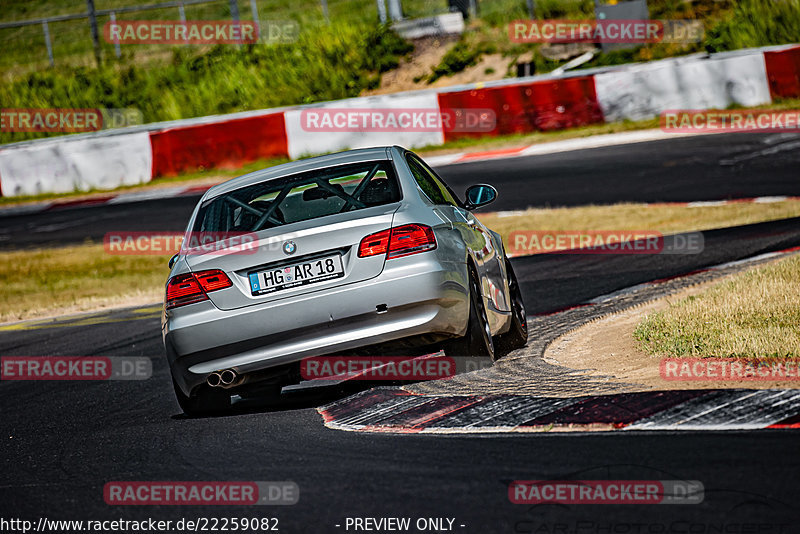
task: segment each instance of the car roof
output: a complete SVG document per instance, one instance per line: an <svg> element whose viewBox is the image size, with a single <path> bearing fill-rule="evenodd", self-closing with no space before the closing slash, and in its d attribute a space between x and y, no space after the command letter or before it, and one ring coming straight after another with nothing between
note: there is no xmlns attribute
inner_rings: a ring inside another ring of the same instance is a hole
<svg viewBox="0 0 800 534"><path fill-rule="evenodd" d="M232 179L212 187L204 194L202 200L206 200L240 188L293 174L341 165L365 161L384 160L391 159L391 146L383 146L351 150L298 160L256 171Z"/></svg>

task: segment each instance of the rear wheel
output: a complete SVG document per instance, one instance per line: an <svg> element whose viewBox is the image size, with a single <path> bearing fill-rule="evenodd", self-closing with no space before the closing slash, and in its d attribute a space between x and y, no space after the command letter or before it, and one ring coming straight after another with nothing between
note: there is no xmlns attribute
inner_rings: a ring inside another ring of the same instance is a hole
<svg viewBox="0 0 800 534"><path fill-rule="evenodd" d="M199 387L192 396L186 396L178 386L173 379L173 384L177 400L184 413L189 416L200 416L221 414L227 411L231 405L231 397L227 390L219 388L212 388L204 386Z"/></svg>
<svg viewBox="0 0 800 534"><path fill-rule="evenodd" d="M510 328L507 332L499 336L497 341L498 351L502 354L524 347L527 343L528 337L528 333L526 321L526 313L520 287L510 262L506 259L507 273L512 315Z"/></svg>
<svg viewBox="0 0 800 534"><path fill-rule="evenodd" d="M487 314L475 271L470 269L469 287L470 291L470 306L467 330L465 336L453 341L444 349L449 356L479 356L495 358L495 349Z"/></svg>

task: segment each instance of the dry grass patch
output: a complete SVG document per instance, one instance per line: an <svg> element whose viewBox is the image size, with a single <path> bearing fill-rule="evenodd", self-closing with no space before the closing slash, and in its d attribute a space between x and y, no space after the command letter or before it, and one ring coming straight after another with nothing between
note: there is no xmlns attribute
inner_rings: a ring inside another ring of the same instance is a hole
<svg viewBox="0 0 800 534"><path fill-rule="evenodd" d="M650 315L640 322L633 333L643 349L649 353L674 357L726 357L755 359L766 358L800 358L800 256L795 256L743 273L696 296L691 296L670 304L667 309Z"/></svg>
<svg viewBox="0 0 800 534"><path fill-rule="evenodd" d="M10 321L97 309L107 307L157 302L163 298L164 285L169 271L167 267L168 256L118 256L106 254L102 245L84 245L53 249L0 253L0 285L3 289L0 295L0 322Z"/></svg>
<svg viewBox="0 0 800 534"><path fill-rule="evenodd" d="M162 300L164 283L169 272L167 266L168 256L118 256L106 254L101 245L89 244L61 248L0 253L0 280L3 290L0 294L0 322L4 322L113 307L144 304ZM480 215L481 220L502 234L508 244L508 234L514 230L655 230L665 233L697 230L800 216L800 201L788 201L771 204L739 204L715 207L689 208L670 206L646 206L637 204L530 210L520 215L502 217L495 214Z"/></svg>
<svg viewBox="0 0 800 534"><path fill-rule="evenodd" d="M713 229L782 219L800 216L800 200L787 200L786 201L762 204L756 203L738 203L716 206L687 207L672 205L623 204L569 208L542 208L532 209L516 214L489 213L477 215L482 222L502 235L507 250L513 251L509 236L512 231L578 231L601 230L638 231L653 231L669 234Z"/></svg>

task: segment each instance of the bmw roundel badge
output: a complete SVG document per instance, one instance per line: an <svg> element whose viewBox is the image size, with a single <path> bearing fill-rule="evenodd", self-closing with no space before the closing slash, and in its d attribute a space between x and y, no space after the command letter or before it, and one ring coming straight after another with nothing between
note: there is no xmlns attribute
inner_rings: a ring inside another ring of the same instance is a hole
<svg viewBox="0 0 800 534"><path fill-rule="evenodd" d="M283 245L283 250L285 254L290 255L294 254L295 253L297 249L296 244L292 241L286 241Z"/></svg>

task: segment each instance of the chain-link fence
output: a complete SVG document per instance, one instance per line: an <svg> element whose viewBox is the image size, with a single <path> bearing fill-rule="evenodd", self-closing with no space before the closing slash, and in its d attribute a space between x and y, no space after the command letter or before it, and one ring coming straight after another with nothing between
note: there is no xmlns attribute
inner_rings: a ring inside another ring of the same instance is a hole
<svg viewBox="0 0 800 534"><path fill-rule="evenodd" d="M0 69L12 71L22 65L38 68L60 64L85 64L93 59L97 64L143 52L157 53L156 47L143 44L132 48L103 39L103 26L109 22L121 22L133 20L158 20L162 21L213 20L254 21L259 24L271 21L292 21L304 28L339 21L358 23L365 22L380 22L438 14L459 8L453 0L304 0L300 2L289 0L176 0L135 5L135 0L66 0L52 3L55 11L63 10L68 12L33 18L25 17L28 9L6 9L4 14L0 14L0 44L5 51L0 57ZM478 0L463 0L475 6Z"/></svg>

